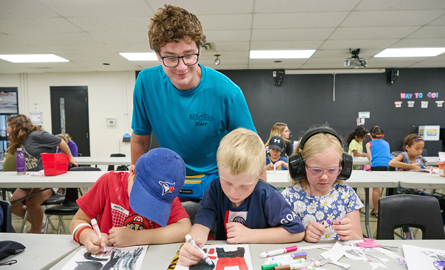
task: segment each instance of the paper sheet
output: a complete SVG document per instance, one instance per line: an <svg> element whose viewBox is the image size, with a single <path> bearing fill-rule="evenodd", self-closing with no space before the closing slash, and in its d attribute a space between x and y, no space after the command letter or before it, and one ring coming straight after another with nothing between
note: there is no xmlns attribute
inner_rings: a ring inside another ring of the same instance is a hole
<svg viewBox="0 0 445 270"><path fill-rule="evenodd" d="M62 269L63 270L90 269L116 269L137 270L141 269L142 264L148 245L142 246L135 246L122 248L106 247L104 253L96 255L92 255L86 251L85 247L81 248Z"/></svg>
<svg viewBox="0 0 445 270"><path fill-rule="evenodd" d="M203 249L214 263L222 269L227 270L236 270L240 269L239 264L245 264L248 270L253 270L250 254L250 250L248 245L205 245ZM177 264L175 270L179 270L208 269L204 267L207 265L202 259L199 264L195 266L187 267ZM217 253L216 248L222 248L222 251L228 254L238 254L234 252L244 252L240 257L235 255L228 258L219 258ZM232 261L234 266L231 266Z"/></svg>
<svg viewBox="0 0 445 270"><path fill-rule="evenodd" d="M420 247L409 245L403 245L404 256L409 270L414 270L418 269L427 270L437 270L434 265L434 262L439 260L434 254L440 254L445 256L445 249L443 250L427 248Z"/></svg>

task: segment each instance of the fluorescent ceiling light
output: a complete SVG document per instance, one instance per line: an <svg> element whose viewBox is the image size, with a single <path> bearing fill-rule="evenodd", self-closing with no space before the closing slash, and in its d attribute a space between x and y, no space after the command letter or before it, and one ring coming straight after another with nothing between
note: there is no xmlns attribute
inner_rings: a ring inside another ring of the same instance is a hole
<svg viewBox="0 0 445 270"><path fill-rule="evenodd" d="M374 56L375 57L430 57L439 55L445 52L445 48L397 48L392 49L386 49Z"/></svg>
<svg viewBox="0 0 445 270"><path fill-rule="evenodd" d="M130 61L156 61L158 60L156 54L157 53L118 53L125 58Z"/></svg>
<svg viewBox="0 0 445 270"><path fill-rule="evenodd" d="M14 63L35 63L54 62L69 62L69 60L63 58L53 54L10 54L8 55L0 55L0 59L1 59Z"/></svg>
<svg viewBox="0 0 445 270"><path fill-rule="evenodd" d="M251 50L250 53L250 58L253 59L286 59L305 58L310 58L315 51L316 50Z"/></svg>
<svg viewBox="0 0 445 270"><path fill-rule="evenodd" d="M384 68L380 69L370 69L364 68L366 69L307 69L289 70L285 70L285 74L288 75L311 74L347 74L368 73L384 73L385 69Z"/></svg>

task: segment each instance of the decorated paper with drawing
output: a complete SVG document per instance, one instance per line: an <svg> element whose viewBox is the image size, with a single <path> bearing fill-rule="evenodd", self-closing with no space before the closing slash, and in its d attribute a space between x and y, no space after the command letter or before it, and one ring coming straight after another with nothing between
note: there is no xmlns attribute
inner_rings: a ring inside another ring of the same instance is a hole
<svg viewBox="0 0 445 270"><path fill-rule="evenodd" d="M148 247L148 244L143 246L135 246L122 248L110 247L106 247L104 252L97 255L93 255L87 252L85 247L81 248L61 270L109 270L116 269L137 270L141 269L142 262Z"/></svg>
<svg viewBox="0 0 445 270"><path fill-rule="evenodd" d="M209 257L215 264L215 268L211 267L203 260L202 260L197 264L189 267L185 267L177 263L175 270L209 270L214 269L219 270L230 269L249 270L253 270L250 254L249 245L205 245L203 249Z"/></svg>

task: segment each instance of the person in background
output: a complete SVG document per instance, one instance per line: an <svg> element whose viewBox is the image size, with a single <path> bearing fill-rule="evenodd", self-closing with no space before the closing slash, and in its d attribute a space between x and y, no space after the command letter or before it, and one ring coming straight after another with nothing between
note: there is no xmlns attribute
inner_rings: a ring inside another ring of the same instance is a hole
<svg viewBox="0 0 445 270"><path fill-rule="evenodd" d="M309 242L316 242L326 240L355 240L363 238L359 210L364 207L354 190L338 178L342 170L347 168L342 168L343 146L336 132L327 126L309 129L300 140L295 153L301 156L296 156L300 164L294 159L293 164L302 170L300 175L296 175L292 186L286 188L282 194L302 220L306 230L305 240ZM321 222L330 220L330 226L323 226Z"/></svg>
<svg viewBox="0 0 445 270"><path fill-rule="evenodd" d="M16 154L12 155L7 150L5 153L5 160L4 162L2 171L6 172L7 171L16 171Z"/></svg>
<svg viewBox="0 0 445 270"><path fill-rule="evenodd" d="M78 157L78 149L77 145L72 139L68 133L64 134L59 134L57 135L58 137L63 139L67 144L73 156L74 157ZM56 153L61 153L62 151L58 146L56 149Z"/></svg>
<svg viewBox="0 0 445 270"><path fill-rule="evenodd" d="M7 131L9 135L10 144L8 150L11 155L16 155L17 148L22 148L26 162L26 171L38 171L43 170L43 165L40 153L53 153L58 145L62 151L69 157L69 163L77 167L77 163L72 155L66 142L60 138L43 130L38 126L34 126L29 118L21 114L10 116L7 120ZM35 233L40 233L42 228L43 212L40 206L46 200L55 192L51 189L35 188L27 189L17 188L11 197L10 201L16 200L28 195L40 192L26 199L26 207L22 201L12 204L12 213L23 218L26 209L28 213L28 220L31 224L30 232Z"/></svg>
<svg viewBox="0 0 445 270"><path fill-rule="evenodd" d="M157 244L181 242L191 227L190 219L177 196L184 182L185 176L185 166L183 160L174 152L165 148L156 148L140 157L135 166L131 166L130 172L120 172L110 171L99 178L90 190L77 200L80 209L78 211L71 222L70 227L74 240L85 245L87 251L94 254L99 253L107 243L115 247L123 247L137 245ZM90 226L92 218L97 218L98 225L102 233L101 240Z"/></svg>
<svg viewBox="0 0 445 270"><path fill-rule="evenodd" d="M202 46L206 41L201 23L195 15L182 8L170 5L163 5L150 20L148 32L150 47L156 54L161 65L145 69L138 74L134 90L131 147L131 158L133 165L141 155L149 151L151 134L155 133L160 146L171 149L180 155L186 164L187 174L194 181L186 181L179 196L182 199L200 199L209 185L218 175L218 168L216 162L216 154L220 141L226 134L235 129L241 127L256 131L244 96L240 88L224 75L219 72L198 63Z"/></svg>
<svg viewBox="0 0 445 270"><path fill-rule="evenodd" d="M364 127L360 126L354 130L354 131L349 134L346 140L348 147L349 145L348 153L354 157L367 157L367 153L363 153L363 143L368 133L368 132ZM353 169L360 169L360 165L355 165L354 164Z"/></svg>
<svg viewBox="0 0 445 270"><path fill-rule="evenodd" d="M288 170L288 158L280 156L284 149L284 139L279 136L273 136L269 141L269 146L270 156L266 158L266 170Z"/></svg>
<svg viewBox="0 0 445 270"><path fill-rule="evenodd" d="M290 142L290 137L291 133L286 123L276 122L278 123L275 123L271 130L269 138L266 143L265 145L266 149L266 156L270 156L269 147L268 148L269 144L271 138L275 136L279 136L284 139L285 148L284 146L284 151L281 152L280 156L288 158L292 155L293 150L293 146L291 140Z"/></svg>
<svg viewBox="0 0 445 270"><path fill-rule="evenodd" d="M263 142L255 132L246 129L240 128L231 132L222 139L217 154L217 159L220 177L211 183L202 200L192 228L189 233L201 247L205 244L211 229L216 220L216 240L226 240L229 244L248 243L277 243L300 242L304 237L304 228L299 218L276 188L259 179L265 168L265 154ZM187 241L179 251L179 263L184 266L196 265L202 258L202 254Z"/></svg>
<svg viewBox="0 0 445 270"><path fill-rule="evenodd" d="M366 146L368 158L371 162L371 171L388 171L389 162L392 160L392 156L390 152L390 147L388 142L384 140L384 134L383 130L378 126L374 126L370 132L371 140L373 141L367 143ZM378 201L381 196L381 188L373 188L372 195L373 206L374 208L370 213L378 218Z"/></svg>

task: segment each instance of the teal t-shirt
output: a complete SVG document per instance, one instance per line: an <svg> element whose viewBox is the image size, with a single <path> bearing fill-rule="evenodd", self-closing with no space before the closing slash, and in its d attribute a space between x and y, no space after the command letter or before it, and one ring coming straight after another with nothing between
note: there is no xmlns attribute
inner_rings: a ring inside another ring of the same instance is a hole
<svg viewBox="0 0 445 270"><path fill-rule="evenodd" d="M229 132L237 128L241 127L256 131L244 96L240 88L224 75L212 69L200 65L202 72L202 76L198 85L193 89L186 91L177 90L163 70L161 65L146 69L139 73L135 86L133 100L133 109L132 128L137 135L149 135L154 132L161 147L168 148L176 152L184 159L188 175L217 173L216 154L220 140Z"/></svg>

